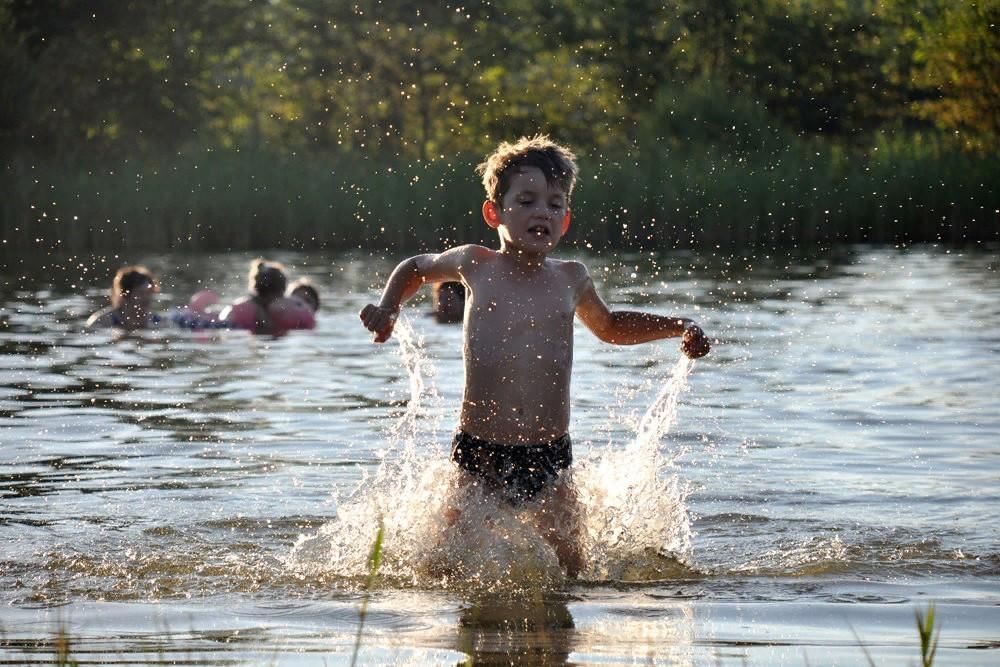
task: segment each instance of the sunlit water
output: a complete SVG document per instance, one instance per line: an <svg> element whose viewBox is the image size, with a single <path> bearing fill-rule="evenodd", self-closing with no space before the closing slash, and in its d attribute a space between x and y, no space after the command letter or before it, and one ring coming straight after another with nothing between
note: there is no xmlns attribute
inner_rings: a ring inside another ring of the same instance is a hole
<svg viewBox="0 0 1000 667"><path fill-rule="evenodd" d="M911 664L919 654L913 614L934 601L942 627L937 664L1000 663L1000 287L997 250L845 248L808 257L603 254L584 258L609 304L695 316L719 342L710 357L694 363L680 357L674 340L627 348L604 345L578 327L573 385L574 484L580 499L587 564L580 581L565 581L552 552L523 514L472 497L457 524L449 527L444 513L454 501L455 475L447 457L461 390L461 326L436 324L417 301L389 344L375 347L355 316L391 268L391 260L340 255L278 254L296 274L313 277L324 299L317 330L274 339L233 332L195 333L168 329L115 340L108 332L82 333L83 319L103 303L108 270L68 257L9 262L3 273L0 374L0 658L11 662L52 660L60 628L80 661L302 664L346 663L355 647L372 543L383 525L383 562L368 598L358 662L455 664L470 657L477 663L857 664L865 662L862 646L880 663ZM207 284L235 298L249 256L136 256L163 277L163 310Z"/></svg>

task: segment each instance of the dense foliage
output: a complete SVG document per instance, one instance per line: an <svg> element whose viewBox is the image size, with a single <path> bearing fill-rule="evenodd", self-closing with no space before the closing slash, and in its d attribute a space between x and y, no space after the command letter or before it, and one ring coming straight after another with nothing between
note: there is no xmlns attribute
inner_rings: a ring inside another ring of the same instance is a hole
<svg viewBox="0 0 1000 667"><path fill-rule="evenodd" d="M944 0L619 0L496 0L459 5L430 2L344 2L337 0L0 0L0 140L5 148L2 186L12 194L0 208L5 240L18 245L43 237L87 247L106 231L144 214L172 225L157 243L250 246L309 240L334 244L364 243L343 224L358 220L381 229L402 208L439 226L476 208L471 165L500 139L545 130L582 153L587 180L580 191L595 225L624 214L642 226L672 210L669 235L636 236L656 244L757 238L742 223L764 229L776 214L792 239L803 237L802 221L839 230L804 233L805 237L860 239L894 236L901 224L916 238L942 236L941 220L968 222L957 238L995 236L997 155L1000 137L1000 0L951 3ZM235 242L225 219L287 222L278 233L266 225ZM222 162L237 180L198 172L199 166ZM470 236L457 230L418 237L430 243ZM167 199L188 213L179 227L176 213L154 213ZM922 180L893 183L900 172L917 168ZM65 226L40 232L29 227L61 217ZM629 234L603 229L601 239L620 242ZM824 201L825 217L812 208L817 197Z"/></svg>

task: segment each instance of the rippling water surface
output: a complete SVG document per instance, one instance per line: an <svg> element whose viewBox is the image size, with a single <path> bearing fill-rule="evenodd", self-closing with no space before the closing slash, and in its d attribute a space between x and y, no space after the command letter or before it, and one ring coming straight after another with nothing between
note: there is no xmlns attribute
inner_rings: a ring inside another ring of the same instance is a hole
<svg viewBox="0 0 1000 667"><path fill-rule="evenodd" d="M69 636L71 656L83 662L325 664L348 663L356 644L370 548L381 524L385 537L384 564L368 596L358 662L433 664L477 663L858 664L867 650L879 663L914 664L919 652L913 613L935 603L941 631L937 665L1000 663L1000 257L995 249L849 247L809 256L594 255L584 258L609 304L693 316L719 341L710 357L692 364L680 360L674 341L624 348L604 345L578 326L573 384L575 479L584 506L588 563L581 581L564 581L548 548L521 515L481 504L451 531L441 518L454 482L446 456L461 390L461 326L436 324L416 301L393 343L375 347L356 319L359 308L375 297L392 261L337 254L278 254L294 274L312 277L324 297L317 329L276 339L235 332L201 333L167 329L117 339L109 332L83 333L82 322L105 301L105 278L76 257L9 262L0 279L0 659L15 663L54 660L60 631ZM135 256L163 277L163 311L205 285L237 297L249 256Z"/></svg>

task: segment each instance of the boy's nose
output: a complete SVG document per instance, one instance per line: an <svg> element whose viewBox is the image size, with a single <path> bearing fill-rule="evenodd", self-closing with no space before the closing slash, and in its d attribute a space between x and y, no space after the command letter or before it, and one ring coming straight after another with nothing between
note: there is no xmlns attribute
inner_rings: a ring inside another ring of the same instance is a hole
<svg viewBox="0 0 1000 667"><path fill-rule="evenodd" d="M547 220L551 220L553 216L553 211L547 206L541 206L537 207L534 213L534 217L541 218Z"/></svg>

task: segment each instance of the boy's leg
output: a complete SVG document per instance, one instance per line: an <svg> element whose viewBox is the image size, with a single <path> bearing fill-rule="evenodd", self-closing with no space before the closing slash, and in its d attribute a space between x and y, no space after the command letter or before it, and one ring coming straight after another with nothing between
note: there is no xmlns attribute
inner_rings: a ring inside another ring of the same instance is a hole
<svg viewBox="0 0 1000 667"><path fill-rule="evenodd" d="M454 485L445 501L442 514L444 525L435 537L429 553L430 558L427 562L427 571L434 576L452 576L451 561L449 557L449 546L450 535L454 531L471 496L476 482L475 478L464 470L459 468L454 471L457 476Z"/></svg>
<svg viewBox="0 0 1000 667"><path fill-rule="evenodd" d="M552 490L539 501L539 507L535 514L536 524L542 536L554 549L561 565L565 568L567 575L573 578L578 576L583 566L583 558L581 541L580 510L577 494L568 480L568 475L564 472L556 481Z"/></svg>
<svg viewBox="0 0 1000 667"><path fill-rule="evenodd" d="M458 476L453 494L444 512L447 527L450 528L457 522L460 517L462 512L461 508L467 505L471 493L476 481L474 477L466 471L460 468L456 472Z"/></svg>

